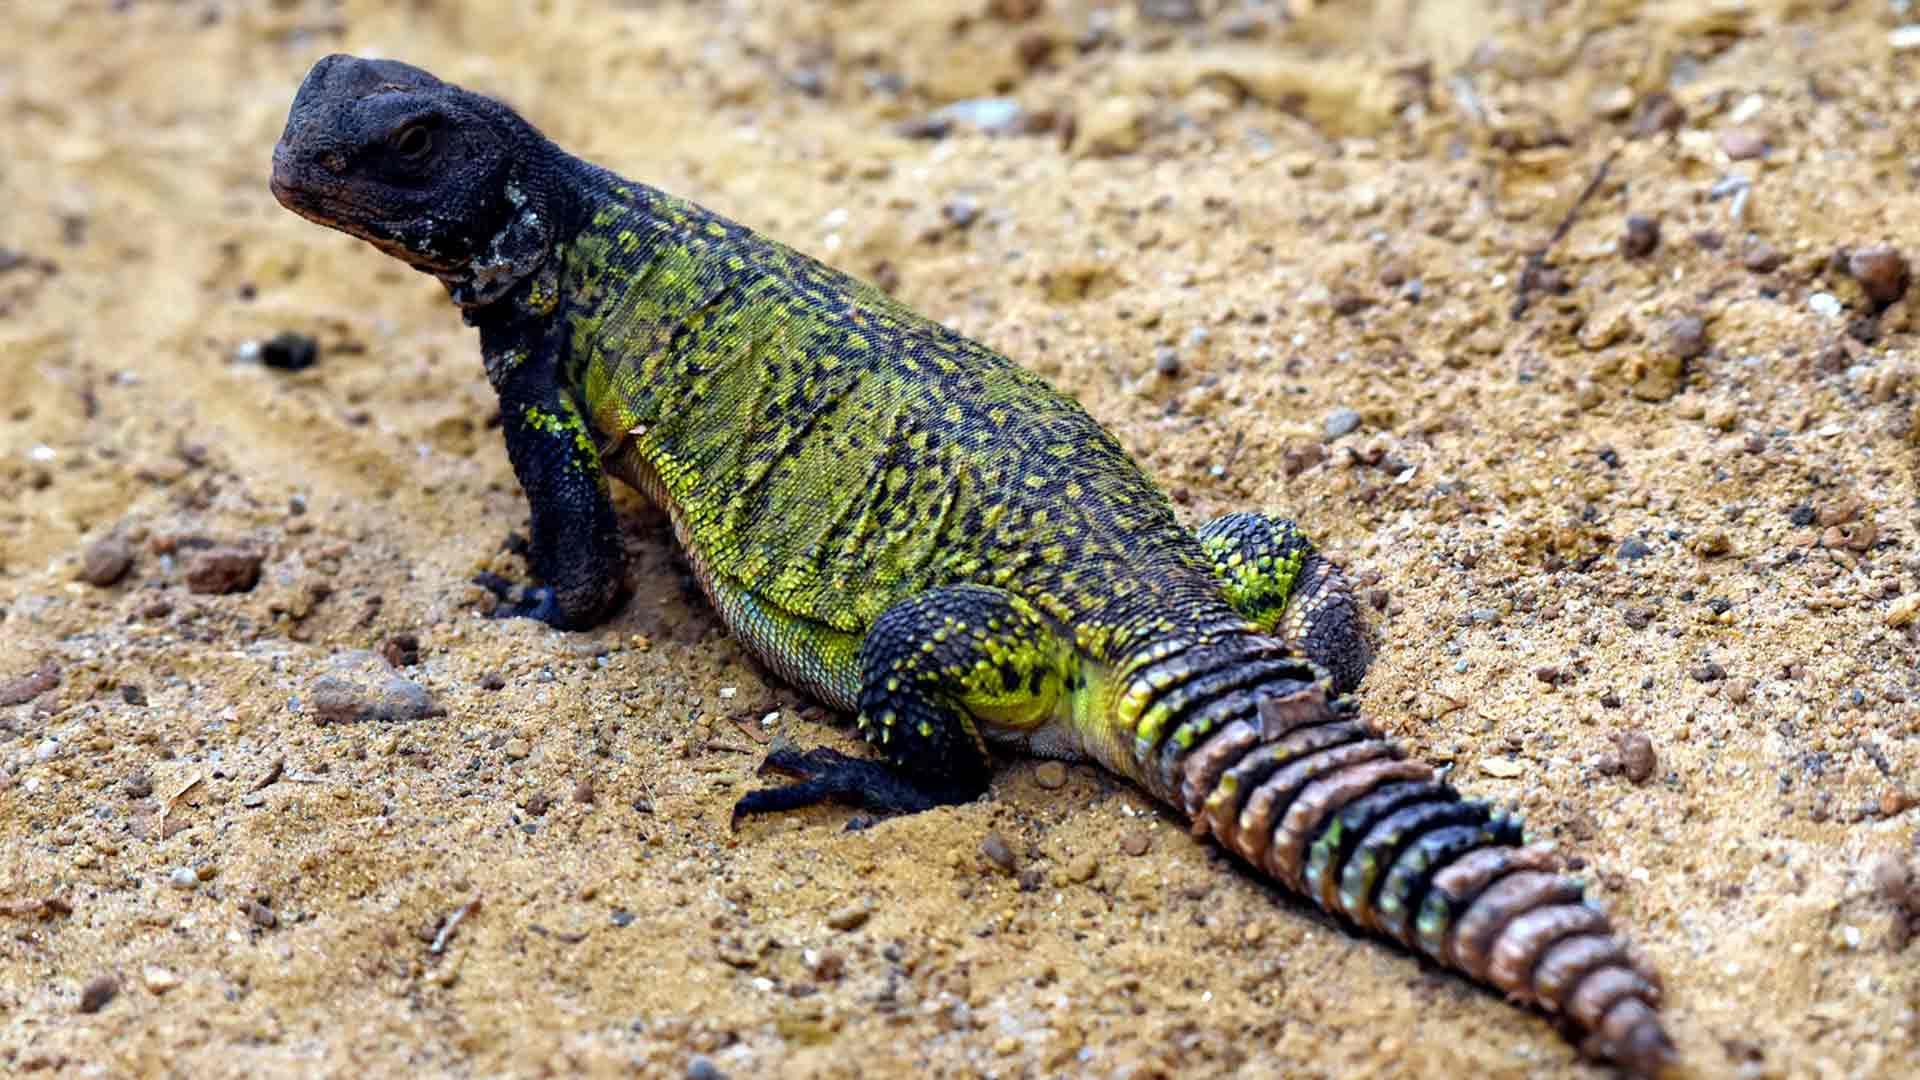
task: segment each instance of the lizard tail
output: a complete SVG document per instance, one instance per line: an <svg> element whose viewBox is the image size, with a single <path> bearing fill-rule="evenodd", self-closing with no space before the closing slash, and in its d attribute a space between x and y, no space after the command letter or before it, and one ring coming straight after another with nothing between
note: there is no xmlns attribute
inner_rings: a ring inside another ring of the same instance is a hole
<svg viewBox="0 0 1920 1080"><path fill-rule="evenodd" d="M1349 698L1330 701L1313 668L1294 659L1291 676L1277 670L1288 662L1274 644L1192 650L1137 671L1146 684L1159 683L1146 710L1133 753L1149 787L1188 816L1196 835L1208 835L1260 871L1353 925L1383 936L1560 1018L1586 1053L1641 1073L1656 1074L1677 1067L1677 1054L1658 1017L1660 984L1617 939L1607 914L1585 901L1582 883L1560 873L1560 862L1547 848L1526 845L1520 820L1463 796L1362 721Z"/></svg>

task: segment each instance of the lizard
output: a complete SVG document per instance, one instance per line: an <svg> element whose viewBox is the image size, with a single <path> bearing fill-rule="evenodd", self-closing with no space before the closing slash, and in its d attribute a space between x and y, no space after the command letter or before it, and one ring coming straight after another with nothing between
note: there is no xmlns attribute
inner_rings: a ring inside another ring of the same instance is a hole
<svg viewBox="0 0 1920 1080"><path fill-rule="evenodd" d="M721 620L771 671L854 721L879 758L775 746L761 769L792 780L743 795L733 820L836 800L891 815L972 801L987 792L995 750L1091 761L1142 788L1259 873L1345 922L1549 1013L1592 1056L1644 1074L1679 1066L1659 1013L1661 984L1546 846L1529 841L1518 818L1465 795L1362 718L1353 693L1371 657L1368 631L1345 572L1288 519L1243 510L1186 529L1167 496L1088 410L996 351L915 313L882 290L690 202L568 154L507 105L400 62L333 55L318 61L299 87L272 161L271 192L295 214L359 238L440 280L478 339L512 467L530 503L529 587L500 592L495 613L577 630L607 620L624 600L626 567L608 477L637 489L665 510L679 545Z"/></svg>

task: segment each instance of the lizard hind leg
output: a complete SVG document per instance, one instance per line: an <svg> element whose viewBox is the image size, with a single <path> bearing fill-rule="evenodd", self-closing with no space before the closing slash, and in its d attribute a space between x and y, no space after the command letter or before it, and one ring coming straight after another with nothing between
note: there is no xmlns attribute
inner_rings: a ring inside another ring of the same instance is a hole
<svg viewBox="0 0 1920 1080"><path fill-rule="evenodd" d="M910 813L973 800L987 789L991 764L981 722L1000 730L1029 731L1051 719L1065 689L1068 647L1027 603L1002 590L970 585L934 589L895 604L880 616L862 644L858 723L861 734L885 756L885 763L855 758L824 748L802 754L787 748L771 752L762 770L796 775L798 783L750 792L735 806L734 819L837 800L877 813Z"/></svg>
<svg viewBox="0 0 1920 1080"><path fill-rule="evenodd" d="M1290 520L1253 512L1234 512L1209 520L1195 534L1211 561L1230 605L1263 632L1282 638L1292 650L1319 664L1331 674L1335 693L1348 693L1358 684L1372 658L1363 617L1342 569L1320 554L1303 532Z"/></svg>

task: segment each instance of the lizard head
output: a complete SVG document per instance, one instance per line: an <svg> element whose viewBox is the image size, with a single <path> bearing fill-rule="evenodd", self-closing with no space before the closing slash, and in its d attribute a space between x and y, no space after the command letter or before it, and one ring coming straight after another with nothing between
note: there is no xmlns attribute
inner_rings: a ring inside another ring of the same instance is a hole
<svg viewBox="0 0 1920 1080"><path fill-rule="evenodd" d="M283 135L274 149L271 190L281 204L303 217L363 239L417 269L439 276L463 305L474 306L496 299L537 266L550 246L555 217L541 181L550 145L506 106L446 83L418 68L394 61L331 55L314 64L297 93Z"/></svg>

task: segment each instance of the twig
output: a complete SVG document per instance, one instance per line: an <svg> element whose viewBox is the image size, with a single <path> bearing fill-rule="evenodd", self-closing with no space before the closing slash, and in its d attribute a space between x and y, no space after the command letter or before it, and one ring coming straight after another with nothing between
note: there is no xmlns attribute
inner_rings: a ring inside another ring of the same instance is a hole
<svg viewBox="0 0 1920 1080"><path fill-rule="evenodd" d="M1523 316L1531 302L1532 294L1540 288L1548 257L1553 247L1563 239L1570 230L1580 210L1599 190L1620 152L1616 146L1602 161L1585 187L1569 207L1544 245L1530 255L1518 281L1516 298L1510 311L1510 318L1517 320Z"/></svg>
<svg viewBox="0 0 1920 1080"><path fill-rule="evenodd" d="M429 952L436 955L443 953L461 922L481 906L481 898L476 897L452 913L436 935Z"/></svg>

